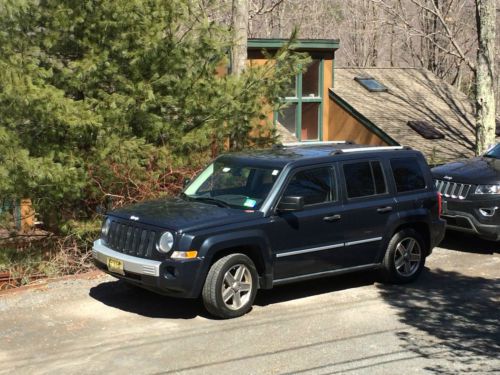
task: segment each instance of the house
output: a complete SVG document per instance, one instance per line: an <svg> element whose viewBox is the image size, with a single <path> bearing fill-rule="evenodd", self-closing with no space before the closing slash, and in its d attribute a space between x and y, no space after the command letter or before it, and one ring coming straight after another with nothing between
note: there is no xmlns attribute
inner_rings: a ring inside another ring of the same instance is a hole
<svg viewBox="0 0 500 375"><path fill-rule="evenodd" d="M313 61L305 73L296 76L289 92L283 99L288 105L284 110L270 115L283 142L296 141L318 141L349 140L360 144L379 145L406 145L422 151L426 156L430 164L437 164L473 155L475 140L474 107L465 94L424 69L410 68L335 68L335 53L339 48L339 40L298 40L295 45L297 50L309 53ZM271 54L284 44L287 40L275 39L249 39L248 44L249 65L265 63L264 49Z"/></svg>
<svg viewBox="0 0 500 375"><path fill-rule="evenodd" d="M333 84L333 68L335 52L339 47L339 40L302 40L295 41L294 48L298 51L308 53L312 59L307 71L296 76L283 100L287 104L286 108L278 113L271 113L270 116L273 120L283 141L319 141L329 139L328 128L330 109L329 90ZM258 65L266 62L266 57L263 51L267 51L271 55L289 41L282 39L248 39L248 55L249 65Z"/></svg>
<svg viewBox="0 0 500 375"><path fill-rule="evenodd" d="M422 151L430 164L444 163L462 157L470 157L474 155L475 143L475 125L473 104L467 96L455 87L448 84L425 69L410 68L338 68L334 70L335 82L329 94L332 104L331 125L334 139L344 138L363 141L357 135L360 128L369 129L376 137L370 139L370 144L387 145L406 145Z"/></svg>

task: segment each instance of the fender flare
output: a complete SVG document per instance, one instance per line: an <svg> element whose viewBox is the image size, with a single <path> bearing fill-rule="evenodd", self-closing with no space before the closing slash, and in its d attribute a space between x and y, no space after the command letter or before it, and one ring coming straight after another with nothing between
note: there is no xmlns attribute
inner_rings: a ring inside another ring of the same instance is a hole
<svg viewBox="0 0 500 375"><path fill-rule="evenodd" d="M258 249L263 262L263 273L260 278L260 287L264 288L268 288L272 286L273 268L273 255L270 244L267 237L263 231L256 229L227 233L223 233L208 237L203 242L199 249L199 257L203 258L202 267L199 275L202 281L197 288L201 291L202 286L207 275L214 258L219 252L229 248L236 248L239 246L246 247L251 246Z"/></svg>

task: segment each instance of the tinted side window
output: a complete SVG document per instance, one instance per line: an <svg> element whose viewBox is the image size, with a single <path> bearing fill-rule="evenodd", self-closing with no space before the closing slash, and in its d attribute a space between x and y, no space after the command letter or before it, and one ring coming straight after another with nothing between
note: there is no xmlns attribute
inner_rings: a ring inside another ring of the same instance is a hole
<svg viewBox="0 0 500 375"><path fill-rule="evenodd" d="M347 194L348 198L354 198L374 195L383 194L387 191L384 177L380 162L376 161L365 161L361 162L343 164L343 169L346 182Z"/></svg>
<svg viewBox="0 0 500 375"><path fill-rule="evenodd" d="M416 158L401 158L399 159L392 159L391 164L397 191L399 192L403 192L422 189L426 187L424 175Z"/></svg>
<svg viewBox="0 0 500 375"><path fill-rule="evenodd" d="M386 184L385 181L384 176L380 162L376 161L372 161L370 162L372 169L373 177L375 185L376 194L383 194L387 192Z"/></svg>
<svg viewBox="0 0 500 375"><path fill-rule="evenodd" d="M321 203L336 200L335 193L336 190L333 183L333 178L330 167L326 167L300 171L295 174L292 178L282 196L303 196L305 205Z"/></svg>

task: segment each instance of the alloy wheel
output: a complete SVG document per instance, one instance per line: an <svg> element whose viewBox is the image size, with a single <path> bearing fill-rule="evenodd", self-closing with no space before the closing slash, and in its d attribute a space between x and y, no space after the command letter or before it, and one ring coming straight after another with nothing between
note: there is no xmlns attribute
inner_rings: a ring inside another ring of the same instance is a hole
<svg viewBox="0 0 500 375"><path fill-rule="evenodd" d="M394 265L397 272L400 276L405 277L409 277L413 275L418 269L421 261L422 253L421 248L419 242L415 239L411 237L407 237L399 241L394 252Z"/></svg>
<svg viewBox="0 0 500 375"><path fill-rule="evenodd" d="M233 310L237 310L249 302L253 286L252 283L252 278L250 270L244 264L237 264L229 269L224 276L222 286L222 299L227 308Z"/></svg>

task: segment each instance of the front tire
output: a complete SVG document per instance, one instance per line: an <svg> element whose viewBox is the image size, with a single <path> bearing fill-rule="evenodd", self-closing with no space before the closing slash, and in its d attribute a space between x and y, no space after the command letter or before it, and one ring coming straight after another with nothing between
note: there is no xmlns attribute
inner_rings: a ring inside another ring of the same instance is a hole
<svg viewBox="0 0 500 375"><path fill-rule="evenodd" d="M411 282L418 278L424 267L426 253L425 242L420 234L414 229L408 228L400 231L394 234L389 243L386 252L383 263L383 270L386 281L396 284L402 284Z"/></svg>
<svg viewBox="0 0 500 375"><path fill-rule="evenodd" d="M257 292L258 282L258 274L254 264L250 258L243 254L238 253L225 256L213 264L208 273L202 292L202 297L204 305L208 312L213 315L225 319L238 317L243 315L250 311Z"/></svg>

